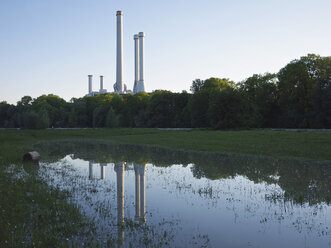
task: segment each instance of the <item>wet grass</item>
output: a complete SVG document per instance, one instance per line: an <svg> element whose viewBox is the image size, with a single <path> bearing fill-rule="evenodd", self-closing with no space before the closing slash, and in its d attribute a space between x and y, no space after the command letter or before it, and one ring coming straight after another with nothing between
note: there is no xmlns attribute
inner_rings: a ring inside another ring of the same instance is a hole
<svg viewBox="0 0 331 248"><path fill-rule="evenodd" d="M93 238L94 225L83 217L80 213L78 208L68 202L68 197L67 193L55 188L50 188L36 176L38 168L38 164L32 163L22 163L22 157L24 153L31 150L34 139L34 134L32 133L30 138L12 135L1 134L0 143L0 247L83 247L83 242L88 247L96 247L98 243Z"/></svg>
<svg viewBox="0 0 331 248"><path fill-rule="evenodd" d="M81 247L82 242L89 242L93 247L94 243L93 239L86 239L83 237L90 237L93 232L94 228L93 224L84 219L80 213L78 208L68 203L67 200L68 195L55 188L49 188L40 180L35 175L36 169L26 167L36 167L36 164L25 164L25 170L22 170L22 165L11 166L0 172L0 224L0 247Z"/></svg>
<svg viewBox="0 0 331 248"><path fill-rule="evenodd" d="M41 141L64 140L76 140L136 144L157 146L177 149L210 152L216 152L228 154L245 154L263 156L269 156L279 158L296 158L324 161L331 161L331 131L293 131L271 130L233 131L222 132L218 131L202 130L180 130L172 131L153 129L89 129L65 130L0 130L0 134L1 148L5 149L0 152L0 162L3 155L12 160L16 160L21 158L21 154L28 149L32 149L32 145Z"/></svg>

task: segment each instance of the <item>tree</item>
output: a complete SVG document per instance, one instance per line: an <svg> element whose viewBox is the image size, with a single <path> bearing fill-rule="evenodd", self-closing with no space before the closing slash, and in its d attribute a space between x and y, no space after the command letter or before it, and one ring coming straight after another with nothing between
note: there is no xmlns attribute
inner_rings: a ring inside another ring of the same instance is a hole
<svg viewBox="0 0 331 248"><path fill-rule="evenodd" d="M76 98L72 98L70 102L70 110L68 113L68 125L71 127L86 127L88 126L88 122L87 105L85 101L85 98L81 98L77 99Z"/></svg>
<svg viewBox="0 0 331 248"><path fill-rule="evenodd" d="M1 102L0 103L0 127L6 127L6 124L7 126L10 119L10 116L8 116L8 110L10 106L7 102L3 101Z"/></svg>
<svg viewBox="0 0 331 248"><path fill-rule="evenodd" d="M48 114L48 113L45 109L41 109L38 113L39 118L37 128L41 129L48 128L49 128L50 124L50 120Z"/></svg>
<svg viewBox="0 0 331 248"><path fill-rule="evenodd" d="M172 93L168 91L158 90L154 92L151 95L150 101L149 101L146 113L148 120L148 126L151 127L173 127L172 125L174 117L173 104L173 93Z"/></svg>
<svg viewBox="0 0 331 248"><path fill-rule="evenodd" d="M124 116L123 118L125 122L125 126L132 127L142 127L147 125L147 121L145 117L145 113L147 109L148 103L150 97L147 93L143 92L138 92L140 93L134 94L135 95L129 94L125 95L124 100L124 105L123 112L122 112Z"/></svg>
<svg viewBox="0 0 331 248"><path fill-rule="evenodd" d="M257 126L268 127L277 127L278 118L279 114L278 97L277 84L277 75L275 74L265 73L267 74L261 75L255 74L242 82L238 84L241 91L243 91L250 103L251 104L255 104L257 110L261 116L261 123Z"/></svg>
<svg viewBox="0 0 331 248"><path fill-rule="evenodd" d="M331 128L331 67L331 57L319 57L313 61L315 62L312 78L316 81L316 87L314 88L309 100L308 108L307 113L308 111L308 118L309 126L313 128Z"/></svg>
<svg viewBox="0 0 331 248"><path fill-rule="evenodd" d="M299 127L303 128L317 126L323 126L328 125L327 119L321 120L321 116L326 116L328 110L325 111L324 103L328 104L329 86L331 83L331 66L330 57L323 58L317 55L309 54L306 56L302 57L298 60L294 60L279 71L278 76L279 81L278 85L280 110L281 110L281 116L280 120L283 127ZM322 98L321 100L315 99L321 94ZM320 121L316 123L316 116ZM322 115L319 114L320 111L324 111Z"/></svg>
<svg viewBox="0 0 331 248"><path fill-rule="evenodd" d="M118 118L113 108L111 107L110 107L107 113L106 120L106 127L115 128L113 127L118 127L118 122L119 124Z"/></svg>
<svg viewBox="0 0 331 248"><path fill-rule="evenodd" d="M235 84L234 82L224 78L223 79L219 78L215 78L213 77L204 81L204 83L201 88L201 90L220 90L218 91L224 90L230 88L236 88Z"/></svg>
<svg viewBox="0 0 331 248"><path fill-rule="evenodd" d="M193 93L195 93L201 90L202 86L204 85L204 81L200 79L196 79L192 81L192 85L190 87L190 91Z"/></svg>
<svg viewBox="0 0 331 248"><path fill-rule="evenodd" d="M30 105L32 101L32 97L30 96L23 96L20 101L17 102L17 106L26 106Z"/></svg>
<svg viewBox="0 0 331 248"><path fill-rule="evenodd" d="M238 90L232 88L228 88L222 91L213 91L210 96L208 113L210 121L210 125L214 128L219 129L247 128L256 126L260 118L254 106L250 104L247 98Z"/></svg>
<svg viewBox="0 0 331 248"><path fill-rule="evenodd" d="M58 96L51 94L47 95L43 95L33 100L32 104L32 108L35 112L39 112L42 109L46 110L48 114L50 122L51 127L64 127L68 125L68 113L70 108L68 106L65 100L61 98Z"/></svg>
<svg viewBox="0 0 331 248"><path fill-rule="evenodd" d="M181 92L183 93L173 93L173 102L174 110L173 108L174 113L174 117L172 125L174 127L180 127L182 128L187 127L191 127L191 118L190 113L189 102L191 95L186 92Z"/></svg>
<svg viewBox="0 0 331 248"><path fill-rule="evenodd" d="M189 104L189 108L191 115L191 126L194 127L208 127L209 125L208 111L209 105L209 92L204 90L201 90L197 92L190 98Z"/></svg>
<svg viewBox="0 0 331 248"><path fill-rule="evenodd" d="M45 109L43 109L38 112L32 111L24 112L22 115L22 128L31 129L41 129L48 128L49 126L49 120L47 112Z"/></svg>
<svg viewBox="0 0 331 248"><path fill-rule="evenodd" d="M219 78L215 78L213 77L205 80L195 79L192 83L192 84L190 88L191 92L194 94L202 90L209 90L207 91L214 90L222 90L226 88L235 88L235 84L234 82L224 78L223 79Z"/></svg>
<svg viewBox="0 0 331 248"><path fill-rule="evenodd" d="M220 92L227 89L236 87L234 82L227 79L214 78L210 78L203 81L199 86L199 90L194 93L190 100L189 107L191 115L191 125L194 127L210 127L210 115L208 115L208 111L210 102L210 95L214 92Z"/></svg>
<svg viewBox="0 0 331 248"><path fill-rule="evenodd" d="M93 116L93 127L105 127L106 123L106 119L107 109L103 106L101 105L94 109Z"/></svg>

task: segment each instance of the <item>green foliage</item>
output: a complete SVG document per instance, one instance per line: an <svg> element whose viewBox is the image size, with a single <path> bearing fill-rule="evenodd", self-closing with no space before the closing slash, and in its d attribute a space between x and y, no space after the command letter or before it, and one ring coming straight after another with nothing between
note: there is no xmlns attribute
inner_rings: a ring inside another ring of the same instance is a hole
<svg viewBox="0 0 331 248"><path fill-rule="evenodd" d="M172 93L168 91L155 91L151 96L150 100L148 104L147 111L148 126L151 127L172 127L172 121L174 117L174 113L173 111L174 107L173 100L173 93Z"/></svg>
<svg viewBox="0 0 331 248"><path fill-rule="evenodd" d="M255 126L268 127L277 127L277 122L279 114L278 99L278 93L277 84L278 82L276 74L265 73L267 74L261 75L255 74L251 77L248 78L239 84L240 89L245 95L251 104L254 105L258 113L261 117L261 123Z"/></svg>
<svg viewBox="0 0 331 248"><path fill-rule="evenodd" d="M193 80L191 87L190 85L190 90L192 93L196 93L201 90L203 85L204 85L204 80L198 79L194 79L196 80Z"/></svg>
<svg viewBox="0 0 331 248"><path fill-rule="evenodd" d="M208 113L209 96L209 92L200 90L191 97L189 105L190 110L191 114L191 123L192 127L207 127L209 126L209 122L207 113Z"/></svg>
<svg viewBox="0 0 331 248"><path fill-rule="evenodd" d="M214 91L210 94L208 114L212 127L218 129L245 128L257 126L259 116L254 106L250 103L242 92L232 88L228 88L221 91Z"/></svg>
<svg viewBox="0 0 331 248"><path fill-rule="evenodd" d="M51 94L47 95L43 95L33 100L32 105L32 109L37 112L41 110L41 109L45 109L47 112L49 117L50 125L53 127L58 127L65 126L67 123L68 115L68 111L67 104L65 100L55 95Z"/></svg>
<svg viewBox="0 0 331 248"><path fill-rule="evenodd" d="M130 94L121 95L113 93L102 94L91 97L73 98L69 103L54 94L43 95L35 99L25 95L15 106L4 102L0 102L0 127L11 128L78 127L153 127L174 128L193 127L200 128L209 127L220 129L259 127L268 128L331 128L331 57L323 57L312 54L308 55L292 61L283 68L276 74L255 74L237 84L229 79L212 77L205 80L195 79L190 88L192 95L186 92L178 93L173 93L169 91L159 90L149 94L142 92L134 95Z"/></svg>
<svg viewBox="0 0 331 248"><path fill-rule="evenodd" d="M10 120L10 116L8 114L8 110L10 106L7 102L3 101L4 102L0 102L0 127L8 127L8 121Z"/></svg>
<svg viewBox="0 0 331 248"><path fill-rule="evenodd" d="M98 107L94 109L93 114L93 127L103 127L105 126L106 116L106 109L102 106L98 106Z"/></svg>
<svg viewBox="0 0 331 248"><path fill-rule="evenodd" d="M111 107L110 107L107 114L106 119L106 127L115 128L113 127L118 127L119 123L118 117L115 112L113 108Z"/></svg>
<svg viewBox="0 0 331 248"><path fill-rule="evenodd" d="M235 84L234 82L224 78L223 79L219 78L215 78L213 77L206 80L195 79L192 83L190 89L194 94L202 90L208 90L206 91L213 90L222 90L228 88L235 88Z"/></svg>
<svg viewBox="0 0 331 248"><path fill-rule="evenodd" d="M69 113L68 114L68 126L71 127L86 127L88 126L88 122L87 105L86 100L85 102L83 97L83 99L75 99L74 97L71 101L71 109Z"/></svg>
<svg viewBox="0 0 331 248"><path fill-rule="evenodd" d="M279 84L278 83L279 97L279 103L281 111L281 115L280 120L281 126L288 127L299 127L310 128L319 127L330 128L331 126L329 121L330 105L331 69L331 57L325 57L323 58L317 55L309 54L307 56L299 58L301 60L294 60L280 70L278 74Z"/></svg>
<svg viewBox="0 0 331 248"><path fill-rule="evenodd" d="M45 109L41 109L38 113L39 117L39 126L40 124L39 128L43 129L44 128L48 128L50 125L50 121L48 113Z"/></svg>
<svg viewBox="0 0 331 248"><path fill-rule="evenodd" d="M323 128L331 126L331 68L331 57L322 57L311 55L309 57L315 58L314 63L315 70L311 70L313 80L316 81L316 86L313 90L310 97L307 111L308 119L309 126L313 128ZM307 59L304 57L305 61Z"/></svg>
<svg viewBox="0 0 331 248"><path fill-rule="evenodd" d="M32 98L31 96L23 96L20 101L17 102L17 106L29 106L31 104Z"/></svg>
<svg viewBox="0 0 331 248"><path fill-rule="evenodd" d="M199 87L195 86L197 85L196 79L192 84L191 88L195 90L195 94L191 97L189 106L191 114L191 123L193 127L208 127L212 126L215 128L221 127L214 124L214 117L211 113L219 107L217 106L212 107L212 111L209 111L210 107L210 99L211 95L216 95L221 92L228 89L234 89L235 87L234 82L227 79L214 78L210 78L204 81L199 81ZM213 104L216 104L215 101L212 101Z"/></svg>
<svg viewBox="0 0 331 248"><path fill-rule="evenodd" d="M188 104L190 100L191 96L191 95L186 92L182 92L181 94L177 93L173 95L174 109L173 108L174 114L174 118L172 122L172 126L174 127L178 127L183 128L191 127L191 118L189 104Z"/></svg>
<svg viewBox="0 0 331 248"><path fill-rule="evenodd" d="M49 127L49 119L47 111L45 109L41 109L38 113L34 111L31 111L23 113L21 119L22 117L22 128L33 129L44 129Z"/></svg>
<svg viewBox="0 0 331 248"><path fill-rule="evenodd" d="M221 91L230 88L235 88L235 84L234 82L224 78L223 79L217 78L213 78L213 77L204 81L204 83L202 87L201 86L201 90L211 90L209 91L216 90Z"/></svg>

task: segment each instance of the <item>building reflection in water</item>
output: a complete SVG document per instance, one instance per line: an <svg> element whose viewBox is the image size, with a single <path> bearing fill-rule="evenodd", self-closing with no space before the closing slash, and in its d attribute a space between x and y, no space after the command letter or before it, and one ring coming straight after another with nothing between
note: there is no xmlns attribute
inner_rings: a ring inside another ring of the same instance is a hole
<svg viewBox="0 0 331 248"><path fill-rule="evenodd" d="M101 170L100 177L101 179L105 179L105 168L107 165L107 163L100 163L100 172ZM91 179L92 181L93 177L93 165L96 164L94 161L89 161L89 179Z"/></svg>
<svg viewBox="0 0 331 248"><path fill-rule="evenodd" d="M117 187L117 211L118 233L118 245L121 246L124 242L124 174L126 162L119 162L115 164L114 169L116 173ZM140 164L134 163L135 179L135 220L142 222L146 222L145 203L145 176L146 166ZM102 180L105 179L105 168L107 165L107 163L100 163L101 176L100 177ZM89 161L89 179L93 179L93 165L96 164L92 161Z"/></svg>

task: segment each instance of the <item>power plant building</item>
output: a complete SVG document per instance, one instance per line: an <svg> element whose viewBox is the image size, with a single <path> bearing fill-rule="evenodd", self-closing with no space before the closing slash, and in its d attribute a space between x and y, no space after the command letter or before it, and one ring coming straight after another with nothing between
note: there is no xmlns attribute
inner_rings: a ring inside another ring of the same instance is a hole
<svg viewBox="0 0 331 248"><path fill-rule="evenodd" d="M116 81L113 86L114 90L114 93L123 94L132 93L145 92L144 71L144 40L145 36L144 32L140 32L134 35L134 77L133 92L126 87L128 86L124 83L123 76L123 11L117 11L116 14ZM100 87L99 91L92 91L92 79L93 75L88 75L88 92L87 96L93 96L95 95L109 93L104 87L104 83L103 76L100 76Z"/></svg>

